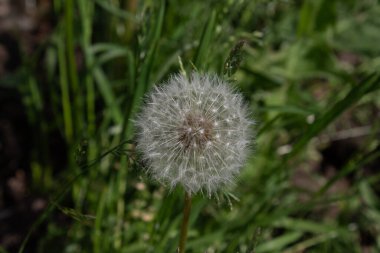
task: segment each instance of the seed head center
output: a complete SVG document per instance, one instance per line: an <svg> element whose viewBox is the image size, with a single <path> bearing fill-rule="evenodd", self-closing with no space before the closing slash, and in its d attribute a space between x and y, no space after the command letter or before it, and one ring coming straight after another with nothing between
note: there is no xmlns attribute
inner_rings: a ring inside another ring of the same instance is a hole
<svg viewBox="0 0 380 253"><path fill-rule="evenodd" d="M212 136L213 124L206 118L202 115L192 113L188 113L185 117L181 127L178 129L179 133L179 141L183 146L187 150L195 150L193 149L202 150L206 145L212 141Z"/></svg>

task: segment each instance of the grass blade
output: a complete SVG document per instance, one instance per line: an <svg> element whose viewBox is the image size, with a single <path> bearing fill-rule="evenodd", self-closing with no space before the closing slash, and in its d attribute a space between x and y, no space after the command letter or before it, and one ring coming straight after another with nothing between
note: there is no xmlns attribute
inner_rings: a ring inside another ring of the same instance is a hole
<svg viewBox="0 0 380 253"><path fill-rule="evenodd" d="M198 69L202 69L205 65L205 60L207 56L207 52L209 51L210 45L215 31L216 23L216 19L217 17L215 9L211 14L206 24L202 33L199 45L193 60L194 64Z"/></svg>
<svg viewBox="0 0 380 253"><path fill-rule="evenodd" d="M314 124L310 126L302 137L294 146L291 152L289 153L288 158L293 157L302 150L313 137L317 135L331 123L348 108L357 102L365 95L375 90L380 88L379 81L380 83L380 74L376 73L371 75L359 84L353 87L343 99L339 101L335 104L316 120Z"/></svg>

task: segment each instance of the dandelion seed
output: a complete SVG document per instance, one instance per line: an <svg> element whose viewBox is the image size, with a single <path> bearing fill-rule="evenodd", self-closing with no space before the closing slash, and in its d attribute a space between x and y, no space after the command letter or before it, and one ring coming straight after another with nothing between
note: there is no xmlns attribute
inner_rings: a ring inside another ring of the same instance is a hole
<svg viewBox="0 0 380 253"><path fill-rule="evenodd" d="M210 196L223 186L231 185L246 160L252 135L251 127L253 122L249 117L248 109L244 103L241 95L236 93L226 82L216 76L210 75L193 73L188 80L185 76L179 74L174 76L165 84L157 86L148 95L145 103L135 123L137 130L137 148L148 166L147 171L154 179L172 187L182 185L190 195L199 192L205 192Z"/></svg>

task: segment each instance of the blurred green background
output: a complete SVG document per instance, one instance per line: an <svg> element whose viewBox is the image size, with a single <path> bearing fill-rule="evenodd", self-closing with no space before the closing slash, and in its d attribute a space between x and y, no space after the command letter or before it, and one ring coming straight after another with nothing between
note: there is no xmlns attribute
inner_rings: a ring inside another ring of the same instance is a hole
<svg viewBox="0 0 380 253"><path fill-rule="evenodd" d="M380 42L380 6L377 0L218 0L208 1L162 0L0 0L0 252L98 252L176 252L183 205L183 189L172 192L146 178L134 149L132 120L141 103L143 95L154 85L181 71L197 71L217 73L229 80L243 93L257 122L255 150L234 187L213 200L199 195L194 198L188 237L187 252L227 253L294 252L380 252Z"/></svg>

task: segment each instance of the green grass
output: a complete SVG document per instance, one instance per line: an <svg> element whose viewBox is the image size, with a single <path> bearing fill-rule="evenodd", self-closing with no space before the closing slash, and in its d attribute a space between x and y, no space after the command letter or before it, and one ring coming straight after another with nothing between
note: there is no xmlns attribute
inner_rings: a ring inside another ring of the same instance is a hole
<svg viewBox="0 0 380 253"><path fill-rule="evenodd" d="M217 199L195 196L189 226L187 252L257 253L262 252L359 252L380 252L380 172L371 167L379 166L380 57L380 5L374 0L236 1L144 1L102 0L90 1L56 0L52 11L58 22L48 41L36 53L47 52L24 62L26 71L20 73L28 82L19 86L31 122L38 130L32 153L32 192L41 192L49 196L49 206L30 231L31 236L43 222L47 227L44 236L37 241L38 252L155 252L177 252L184 194L180 188L170 192L145 176L133 150L133 120L146 92L154 85L181 70L181 64L188 73L195 70L225 74L243 93L257 121L255 151L239 177L237 185ZM368 131L358 136L346 136L343 141L354 142L357 148L354 154L345 158L343 166L330 168L330 173L320 171L324 157L321 151L334 144L342 131L352 131L361 126L369 126ZM66 168L54 177L48 137L57 128L67 144L68 155ZM55 218L60 214L67 216L69 221L63 228ZM50 107L55 114L49 120L43 111L44 107ZM35 67L42 64L48 77L42 78ZM28 252L29 241L27 236L19 252ZM224 71L227 59L235 67L230 71ZM238 45L243 40L247 42L240 50Z"/></svg>

